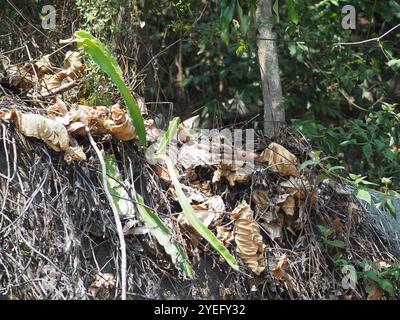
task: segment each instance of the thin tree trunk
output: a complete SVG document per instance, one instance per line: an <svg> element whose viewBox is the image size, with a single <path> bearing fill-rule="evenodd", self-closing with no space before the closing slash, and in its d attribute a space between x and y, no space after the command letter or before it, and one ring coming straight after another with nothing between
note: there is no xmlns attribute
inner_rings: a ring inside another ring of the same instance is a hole
<svg viewBox="0 0 400 320"><path fill-rule="evenodd" d="M258 30L257 40L258 50L258 56L260 68L264 107L264 131L267 136L272 136L278 133L280 127L284 126L285 122L285 114L282 102L282 93L276 45L275 40L276 37L273 31L272 0L260 0L257 6L256 14L256 18Z"/></svg>

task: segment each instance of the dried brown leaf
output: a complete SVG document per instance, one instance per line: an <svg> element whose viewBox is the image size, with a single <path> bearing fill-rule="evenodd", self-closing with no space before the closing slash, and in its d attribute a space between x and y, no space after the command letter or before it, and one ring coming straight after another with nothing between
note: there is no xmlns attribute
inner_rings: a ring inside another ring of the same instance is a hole
<svg viewBox="0 0 400 320"><path fill-rule="evenodd" d="M367 299L370 300L380 300L382 297L384 293L382 289L380 287L376 282L369 279L366 280L369 282L370 288L370 292Z"/></svg>
<svg viewBox="0 0 400 320"><path fill-rule="evenodd" d="M339 238L341 238L343 235L344 230L344 226L340 219L341 218L336 218L331 221L331 222L335 230L336 236Z"/></svg>
<svg viewBox="0 0 400 320"><path fill-rule="evenodd" d="M256 217L262 218L262 219L266 220L271 219L269 220L273 220L275 219L269 217L270 213L274 211L274 204L270 202L268 195L268 192L264 190L257 190L252 193L252 197L255 204L255 211Z"/></svg>
<svg viewBox="0 0 400 320"><path fill-rule="evenodd" d="M217 170L214 173L212 180L213 183L219 182L223 176L227 180L230 186L235 186L236 182L243 183L241 182L246 182L254 171L254 167L249 163L242 161L235 161L230 164L223 164L219 165Z"/></svg>
<svg viewBox="0 0 400 320"><path fill-rule="evenodd" d="M277 214L276 218L272 220L263 222L261 224L269 236L272 240L277 242L280 243L282 242L282 229L285 221L284 216L282 213L278 213L280 214Z"/></svg>
<svg viewBox="0 0 400 320"><path fill-rule="evenodd" d="M67 74L71 79L76 80L84 74L85 68L84 64L83 64L80 52L78 51L72 52L74 51L68 51L65 56L65 58L64 63L67 70Z"/></svg>
<svg viewBox="0 0 400 320"><path fill-rule="evenodd" d="M57 97L56 98L56 102L47 109L47 113L50 118L61 117L68 117L68 119L70 118L69 115L68 108L64 101L61 98ZM70 121L69 119L68 122Z"/></svg>
<svg viewBox="0 0 400 320"><path fill-rule="evenodd" d="M295 213L295 208L296 210L295 203L295 198L292 196L288 196L284 202L280 204L280 208L284 211L286 215L291 216L293 216Z"/></svg>
<svg viewBox="0 0 400 320"><path fill-rule="evenodd" d="M280 186L284 188L286 192L296 199L301 200L305 200L308 198L314 205L318 200L318 195L316 190L314 190L307 178L303 177L291 177L287 180L280 183Z"/></svg>
<svg viewBox="0 0 400 320"><path fill-rule="evenodd" d="M291 284L291 281L289 276L286 271L286 269L288 265L288 258L286 253L279 258L277 265L272 269L272 272L275 278L279 281L283 280L285 282L289 285Z"/></svg>
<svg viewBox="0 0 400 320"><path fill-rule="evenodd" d="M86 156L81 147L79 146L77 147L70 147L65 151L64 155L64 159L67 163L68 164L72 163L73 161L77 161L86 160Z"/></svg>
<svg viewBox="0 0 400 320"><path fill-rule="evenodd" d="M45 74L43 77L42 87L41 94L46 94L55 89L61 86L62 82L68 77L68 72L64 70L63 70L59 72L58 73L49 75L50 74Z"/></svg>
<svg viewBox="0 0 400 320"><path fill-rule="evenodd" d="M114 288L116 284L116 280L113 274L109 273L100 273L96 275L95 279L91 284L89 287L89 291L94 298L95 298L100 294L105 291L108 291Z"/></svg>
<svg viewBox="0 0 400 320"><path fill-rule="evenodd" d="M66 128L56 119L50 119L41 115L35 114L24 114L13 108L8 115L3 115L3 119L8 119L16 125L18 131L19 131L26 136L34 137L42 140L55 151L64 151L68 149L70 140Z"/></svg>
<svg viewBox="0 0 400 320"><path fill-rule="evenodd" d="M154 172L161 178L165 181L170 182L171 182L171 178L169 174L167 169L158 164L155 164L153 167Z"/></svg>
<svg viewBox="0 0 400 320"><path fill-rule="evenodd" d="M265 268L264 249L266 249L260 234L260 230L256 222L253 217L253 212L248 204L244 201L239 205L237 206L231 214L231 217L234 221L234 235L238 253L241 258L250 268L258 276Z"/></svg>
<svg viewBox="0 0 400 320"><path fill-rule="evenodd" d="M217 238L223 243L225 247L228 247L234 239L234 236L232 228L224 226L218 226L216 227L217 233Z"/></svg>
<svg viewBox="0 0 400 320"><path fill-rule="evenodd" d="M136 132L134 127L128 114L125 109L122 109L118 106L114 106L108 114L106 119L103 121L105 130L112 135L117 139L123 141L128 141L133 140L136 136Z"/></svg>
<svg viewBox="0 0 400 320"><path fill-rule="evenodd" d="M181 123L178 127L178 138L181 142L186 143L190 141L193 141L194 139L193 135L192 135L186 127Z"/></svg>
<svg viewBox="0 0 400 320"><path fill-rule="evenodd" d="M88 126L92 134L96 134L109 133L115 138L122 141L129 141L136 138L136 131L126 110L122 108L117 104L109 108L102 106L93 106L93 107L82 105L75 106L75 108L70 111L70 116L71 122L67 129L70 134L80 136L85 134L85 126Z"/></svg>
<svg viewBox="0 0 400 320"><path fill-rule="evenodd" d="M290 152L282 146L276 143L271 143L264 151L259 158L262 162L266 163L270 166L273 171L286 176L298 176L297 163L297 158Z"/></svg>
<svg viewBox="0 0 400 320"><path fill-rule="evenodd" d="M43 77L52 67L52 65L49 59L50 55L46 55L44 56L36 62L34 64L35 71L38 77L39 78L43 78Z"/></svg>
<svg viewBox="0 0 400 320"><path fill-rule="evenodd" d="M146 132L146 137L148 142L153 143L160 140L160 139L163 135L162 131L156 127L155 123L153 119L148 119L144 121Z"/></svg>

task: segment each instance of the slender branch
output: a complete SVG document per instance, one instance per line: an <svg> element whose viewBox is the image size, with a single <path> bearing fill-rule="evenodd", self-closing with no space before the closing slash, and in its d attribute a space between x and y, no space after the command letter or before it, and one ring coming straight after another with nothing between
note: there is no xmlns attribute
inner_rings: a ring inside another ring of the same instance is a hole
<svg viewBox="0 0 400 320"><path fill-rule="evenodd" d="M104 191L106 194L108 201L113 212L115 222L120 243L121 257L121 291L122 289L121 298L122 300L126 300L126 288L127 284L126 275L127 266L126 251L126 245L124 237L123 232L122 224L120 219L119 214L108 188L106 166L104 158L96 143L90 133L88 127L86 127L86 132L91 144L95 151L99 159L101 165L102 181Z"/></svg>
<svg viewBox="0 0 400 320"><path fill-rule="evenodd" d="M398 24L386 32L382 35L378 37L373 38L361 41L354 42L336 43L336 45L357 45L366 43L376 41L380 42L379 41L386 36L399 27L400 27L400 24Z"/></svg>
<svg viewBox="0 0 400 320"><path fill-rule="evenodd" d="M76 81L72 81L70 82L69 82L60 86L60 87L50 90L49 89L47 93L41 94L41 96L42 98L48 97L65 92L74 87L77 86L78 83Z"/></svg>

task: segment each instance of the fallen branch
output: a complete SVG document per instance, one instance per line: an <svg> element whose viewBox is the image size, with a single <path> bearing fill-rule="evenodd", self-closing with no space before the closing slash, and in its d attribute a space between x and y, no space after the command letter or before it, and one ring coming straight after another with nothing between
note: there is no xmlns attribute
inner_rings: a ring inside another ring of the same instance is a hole
<svg viewBox="0 0 400 320"><path fill-rule="evenodd" d="M102 153L99 149L90 132L88 127L86 127L86 132L91 144L95 151L99 159L101 165L102 181L104 191L106 194L108 201L113 212L115 222L120 243L121 257L121 299L126 301L126 287L127 283L126 278L127 261L126 256L126 245L123 233L122 225L117 208L111 195L108 188L107 177L106 164Z"/></svg>
<svg viewBox="0 0 400 320"><path fill-rule="evenodd" d="M69 90L78 85L79 84L75 81L70 81L72 82L69 82L60 86L60 87L50 90L46 93L45 94L41 94L41 97L45 98L48 97L65 92Z"/></svg>

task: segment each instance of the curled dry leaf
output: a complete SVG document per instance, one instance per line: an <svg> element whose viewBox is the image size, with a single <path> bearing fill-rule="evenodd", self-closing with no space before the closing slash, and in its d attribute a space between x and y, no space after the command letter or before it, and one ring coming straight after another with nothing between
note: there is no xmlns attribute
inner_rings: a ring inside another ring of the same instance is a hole
<svg viewBox="0 0 400 320"><path fill-rule="evenodd" d="M279 201L273 201L268 198L268 192L264 190L258 190L252 193L252 197L255 203L255 209L256 215L262 220L261 224L263 228L267 233L272 240L279 242L281 242L282 236L282 229L284 222L284 217L282 213L278 213L280 208L277 204L279 204ZM283 199L280 203L283 203L286 199L288 195L284 196Z"/></svg>
<svg viewBox="0 0 400 320"><path fill-rule="evenodd" d="M113 274L109 273L100 273L96 275L95 279L91 284L89 287L89 291L94 298L96 298L99 294L102 295L105 291L109 291L114 288L116 284L116 280Z"/></svg>
<svg viewBox="0 0 400 320"><path fill-rule="evenodd" d="M296 199L303 200L310 199L311 203L314 204L318 201L318 195L316 190L314 190L310 183L306 178L302 176L303 177L290 177L289 180L281 182L280 186L284 188L288 194Z"/></svg>
<svg viewBox="0 0 400 320"><path fill-rule="evenodd" d="M146 130L146 138L150 143L154 143L157 141L159 141L163 134L161 130L157 128L153 119L148 119L144 121L144 122Z"/></svg>
<svg viewBox="0 0 400 320"><path fill-rule="evenodd" d="M234 239L234 236L233 231L230 227L222 226L218 226L216 227L217 233L217 238L223 243L225 247L228 247Z"/></svg>
<svg viewBox="0 0 400 320"><path fill-rule="evenodd" d="M205 195L205 196L210 197L213 195L211 188L211 182L208 180L204 181L197 181L192 183L193 187L194 187Z"/></svg>
<svg viewBox="0 0 400 320"><path fill-rule="evenodd" d="M207 144L202 144L195 141L190 141L182 145L179 151L178 157L178 161L183 167L186 171L190 167L202 166L217 165L218 163L217 159L213 159L212 154L210 151L210 146Z"/></svg>
<svg viewBox="0 0 400 320"><path fill-rule="evenodd" d="M54 74L45 74L43 77L42 87L41 94L46 94L57 88L61 86L62 82L68 77L68 72L64 70Z"/></svg>
<svg viewBox="0 0 400 320"><path fill-rule="evenodd" d="M154 171L160 178L162 178L164 181L171 182L171 178L169 174L167 169L164 167L158 164L156 164L152 167Z"/></svg>
<svg viewBox="0 0 400 320"><path fill-rule="evenodd" d="M65 151L64 157L65 161L69 164L74 161L86 160L86 156L81 147L70 147L70 138L67 130L63 124L63 118L59 117L48 118L38 114L24 114L14 108L11 111L7 112L0 111L0 118L15 124L18 131L20 131L25 136L38 138L45 142L50 148L56 151Z"/></svg>
<svg viewBox="0 0 400 320"><path fill-rule="evenodd" d="M295 208L296 210L295 203L295 199L294 197L289 195L286 199L281 205L280 203L280 207L284 212L285 214L289 216L293 216L295 213Z"/></svg>
<svg viewBox="0 0 400 320"><path fill-rule="evenodd" d="M64 159L67 163L68 164L72 163L73 161L77 161L86 160L86 156L81 147L79 146L77 147L70 147L65 151L64 155Z"/></svg>
<svg viewBox="0 0 400 320"><path fill-rule="evenodd" d="M336 235L338 238L342 238L344 231L344 226L340 219L341 218L336 218L331 221L331 222L335 230Z"/></svg>
<svg viewBox="0 0 400 320"><path fill-rule="evenodd" d="M17 87L26 90L30 90L33 86L33 81L34 79L32 74L28 72L27 68L16 65L12 65L10 59L4 55L0 54L0 77L8 80L9 85L13 87ZM3 79L0 80L4 81Z"/></svg>
<svg viewBox="0 0 400 320"><path fill-rule="evenodd" d="M282 231L284 224L285 219L283 214L280 213L276 215L277 216L268 220L270 221L261 222L261 224L269 236L272 240L277 242L280 243L282 242ZM271 216L273 216L272 213Z"/></svg>
<svg viewBox="0 0 400 320"><path fill-rule="evenodd" d="M68 51L65 56L65 58L64 63L67 70L67 74L71 79L76 80L81 76L84 74L85 68L85 67L82 61L81 55L79 51Z"/></svg>
<svg viewBox="0 0 400 320"><path fill-rule="evenodd" d="M194 140L194 136L190 133L190 130L186 128L183 124L184 123L180 123L178 127L178 138L182 143L186 143Z"/></svg>
<svg viewBox="0 0 400 320"><path fill-rule="evenodd" d="M265 268L264 249L266 249L260 234L260 230L256 222L253 217L253 212L248 204L244 201L235 208L231 214L231 217L234 221L234 236L237 246L237 250L241 258L250 268L258 276Z"/></svg>
<svg viewBox="0 0 400 320"><path fill-rule="evenodd" d="M24 67L16 66L9 66L6 70L6 77L8 77L8 81L10 86L20 88L24 90L28 90L32 88L33 87L34 79L33 75L27 71Z"/></svg>
<svg viewBox="0 0 400 320"><path fill-rule="evenodd" d="M47 110L47 114L50 118L61 117L68 117L68 123L65 123L68 125L70 120L67 106L64 101L57 96L56 99L56 103L50 106Z"/></svg>
<svg viewBox="0 0 400 320"><path fill-rule="evenodd" d="M93 106L93 107L82 105L75 106L75 108L69 112L71 121L67 128L70 134L76 136L81 136L85 135L85 126L88 126L92 134L110 133L115 138L122 141L128 141L133 140L136 136L136 131L126 110L121 108L118 104L109 108L102 106Z"/></svg>
<svg viewBox="0 0 400 320"><path fill-rule="evenodd" d="M136 132L130 118L125 109L121 109L118 105L112 107L110 114L109 112L104 122L104 126L106 131L112 135L117 139L123 141L128 141L133 140L136 136Z"/></svg>
<svg viewBox="0 0 400 320"><path fill-rule="evenodd" d="M9 58L4 55L0 53L0 70L7 70L9 68L10 64L11 63Z"/></svg>
<svg viewBox="0 0 400 320"><path fill-rule="evenodd" d="M78 80L84 73L85 68L83 63L79 52L67 51L64 62L66 68L56 73L51 74L47 72L51 69L51 64L49 60L45 55L42 59L35 63L34 67L37 74L40 79L42 79L41 86L41 94L45 95L58 88L62 85L63 81L68 78L70 81L74 80Z"/></svg>
<svg viewBox="0 0 400 320"><path fill-rule="evenodd" d="M147 115L148 113L148 111L145 102L144 98L140 96L140 95L135 92L133 92L133 94L138 105L140 111L142 115Z"/></svg>
<svg viewBox="0 0 400 320"><path fill-rule="evenodd" d="M33 137L43 140L49 147L56 151L64 151L68 149L70 140L66 128L56 119L50 119L38 114L24 114L14 108L8 113L2 114L2 119L10 121L16 125L18 131L19 131L26 136Z"/></svg>
<svg viewBox="0 0 400 320"><path fill-rule="evenodd" d="M279 281L283 280L284 281L288 284L290 285L291 283L289 276L286 271L286 269L288 265L288 258L286 253L279 258L277 265L272 269L272 272L275 278Z"/></svg>
<svg viewBox="0 0 400 320"><path fill-rule="evenodd" d="M250 163L242 161L234 161L230 164L223 164L219 165L217 170L214 173L212 180L213 183L219 182L223 176L226 179L231 187L235 186L236 182L240 182L239 183L247 181L249 177L254 171L254 166Z"/></svg>
<svg viewBox="0 0 400 320"><path fill-rule="evenodd" d="M52 65L49 59L50 55L46 55L44 56L36 62L34 64L35 71L37 75L39 78L43 78L43 77L47 72L51 70L52 66Z"/></svg>
<svg viewBox="0 0 400 320"><path fill-rule="evenodd" d="M264 151L259 158L262 162L266 163L270 166L273 171L286 176L298 176L297 163L297 158L292 153L282 146L276 143L271 143Z"/></svg>
<svg viewBox="0 0 400 320"><path fill-rule="evenodd" d="M269 201L268 192L264 190L257 190L252 193L252 198L255 204L255 213L257 217L263 218L268 215L268 211L269 212L274 209L273 208L274 204Z"/></svg>
<svg viewBox="0 0 400 320"><path fill-rule="evenodd" d="M207 200L205 195L201 194L203 193L197 189L190 186L187 186L182 184L182 190L184 191L185 195L191 203L195 202L196 203L202 203L206 201Z"/></svg>

